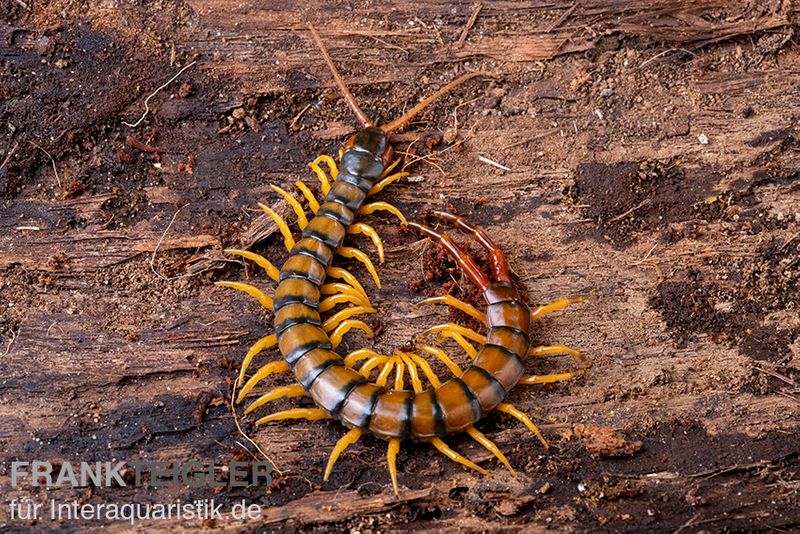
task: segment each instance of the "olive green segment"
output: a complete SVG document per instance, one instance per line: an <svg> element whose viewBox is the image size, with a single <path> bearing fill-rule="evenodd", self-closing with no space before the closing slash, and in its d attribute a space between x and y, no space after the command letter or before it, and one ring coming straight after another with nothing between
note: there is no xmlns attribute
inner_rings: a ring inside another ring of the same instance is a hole
<svg viewBox="0 0 800 534"><path fill-rule="evenodd" d="M307 305L299 303L285 305L276 312L274 323L276 332L282 332L290 326L302 323L308 323L314 325L321 325L321 318L317 309Z"/></svg>
<svg viewBox="0 0 800 534"><path fill-rule="evenodd" d="M361 428L366 430L371 417L373 405L377 401L377 397L386 389L368 382L357 385L347 396L340 410L340 417L348 426Z"/></svg>
<svg viewBox="0 0 800 534"><path fill-rule="evenodd" d="M441 409L446 434L460 431L472 425L478 420L480 413L476 413L474 409L473 399L465 389L463 383L457 378L451 378L436 389L436 400Z"/></svg>
<svg viewBox="0 0 800 534"><path fill-rule="evenodd" d="M520 359L524 359L527 355L530 348L530 341L527 335L513 328L495 328L489 330L485 343L489 345L498 345L506 348L515 353Z"/></svg>
<svg viewBox="0 0 800 534"><path fill-rule="evenodd" d="M444 433L444 426L435 398L435 392L432 388L425 391L417 393L414 398L412 406L411 435L413 439L422 440L436 437Z"/></svg>
<svg viewBox="0 0 800 534"><path fill-rule="evenodd" d="M321 216L317 216L307 225L303 232L305 236L314 236L324 241L329 246L333 248L338 248L344 239L346 232L346 228L340 223L328 217Z"/></svg>
<svg viewBox="0 0 800 534"><path fill-rule="evenodd" d="M336 353L324 348L315 348L306 352L299 357L295 363L293 370L298 382L307 389L315 384L318 378L326 369L336 365L340 358Z"/></svg>
<svg viewBox="0 0 800 534"><path fill-rule="evenodd" d="M327 199L334 199L338 202L343 204L349 209L353 211L357 211L366 197L366 193L354 185L343 181L337 181L332 186L331 190L328 195Z"/></svg>
<svg viewBox="0 0 800 534"><path fill-rule="evenodd" d="M402 390L389 390L380 396L373 409L373 413L370 420L369 431L374 435L385 439L396 438L404 439L408 437L410 420L409 402L413 396L413 392Z"/></svg>
<svg viewBox="0 0 800 534"><path fill-rule="evenodd" d="M525 332L529 332L530 326L530 310L523 303L511 301L513 302L505 302L489 305L486 311L487 319L487 325L489 328L506 326L516 328Z"/></svg>
<svg viewBox="0 0 800 534"><path fill-rule="evenodd" d="M319 307L320 291L318 285L306 279L300 278L289 278L280 282L273 297L274 303L274 307L276 310L290 303L300 302L315 307Z"/></svg>
<svg viewBox="0 0 800 534"><path fill-rule="evenodd" d="M290 365L296 365L297 361L304 353L306 349L311 349L319 347L330 348L330 340L326 333L318 326L311 324L298 324L288 328L278 335L278 343L281 353Z"/></svg>
<svg viewBox="0 0 800 534"><path fill-rule="evenodd" d="M324 370L311 385L308 391L310 395L317 404L331 414L336 415L348 394L358 383L364 381L363 377L354 370L343 365L331 365Z"/></svg>
<svg viewBox="0 0 800 534"><path fill-rule="evenodd" d="M486 371L499 381L505 390L507 392L517 384L524 371L521 360L513 353L499 346L491 345L484 345L477 355L473 362L474 366L479 367Z"/></svg>
<svg viewBox="0 0 800 534"><path fill-rule="evenodd" d="M462 374L461 379L478 399L481 409L481 413L486 413L494 409L497 405L501 403L505 397L505 392L501 384L490 376L489 374L472 365Z"/></svg>
<svg viewBox="0 0 800 534"><path fill-rule="evenodd" d="M326 265L330 265L333 260L334 250L319 240L309 237L304 237L298 241L292 251L294 254L301 251L314 256L320 261Z"/></svg>
<svg viewBox="0 0 800 534"><path fill-rule="evenodd" d="M320 286L326 277L326 267L316 259L305 255L296 254L288 258L281 270L281 278L287 278L293 276L300 276L305 277Z"/></svg>

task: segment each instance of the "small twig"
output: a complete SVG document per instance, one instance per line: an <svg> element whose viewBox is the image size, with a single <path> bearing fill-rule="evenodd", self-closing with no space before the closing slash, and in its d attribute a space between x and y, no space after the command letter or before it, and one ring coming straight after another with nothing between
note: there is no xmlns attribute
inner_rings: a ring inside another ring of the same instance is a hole
<svg viewBox="0 0 800 534"><path fill-rule="evenodd" d="M547 131L529 138L524 139L502 147L497 150L501 150L500 151L504 150L529 143L538 140L545 138L559 131L558 129L552 129Z"/></svg>
<svg viewBox="0 0 800 534"><path fill-rule="evenodd" d="M58 173L55 161L51 154L46 150L42 147L36 143L32 141L27 142L40 150L47 155L51 162L52 166L58 186L61 188L62 184Z"/></svg>
<svg viewBox="0 0 800 534"><path fill-rule="evenodd" d="M463 44L466 38L469 31L475 23L478 16L482 8L482 4L476 3L473 7L472 13L461 33L459 38L455 44L456 48L460 48Z"/></svg>
<svg viewBox="0 0 800 534"><path fill-rule="evenodd" d="M26 3L21 0L14 0L16 4L17 4L25 9L29 11L31 11L31 9Z"/></svg>
<svg viewBox="0 0 800 534"><path fill-rule="evenodd" d="M6 156L4 160L0 166L0 171L5 166L14 154L19 146L18 142L15 142L14 146L12 147Z"/></svg>
<svg viewBox="0 0 800 534"><path fill-rule="evenodd" d="M289 129L292 129L302 117L308 109L312 107L312 104L309 103L296 115L290 123L289 125Z"/></svg>
<svg viewBox="0 0 800 534"><path fill-rule="evenodd" d="M642 259L636 262L632 263L632 265L637 266L643 264L650 256L657 246L659 242L656 242L645 255Z"/></svg>
<svg viewBox="0 0 800 534"><path fill-rule="evenodd" d="M546 33L550 33L554 31L558 27L575 11L578 5L579 4L575 3L552 24L546 31Z"/></svg>
<svg viewBox="0 0 800 534"><path fill-rule="evenodd" d="M685 53L689 54L694 57L696 57L696 54L687 49L681 48L671 48L667 50L660 53L645 61L639 65L638 70L640 70L644 68L648 65L660 58L670 53L679 51Z"/></svg>
<svg viewBox="0 0 800 534"><path fill-rule="evenodd" d="M197 62L193 61L181 69L171 78L159 87L145 99L144 104L145 110L141 117L134 123L129 123L125 121L122 121L123 124L132 128L137 127L146 117L150 111L149 104L150 99L152 98L178 78L181 74Z"/></svg>
<svg viewBox="0 0 800 534"><path fill-rule="evenodd" d="M278 468L273 460L261 449L259 445L246 434L241 427L236 414L235 403L236 386L238 382L238 377L232 388L230 406L233 419L236 427L241 436L245 438L249 443L253 445L256 449L270 464L274 472L277 472L278 475L283 476L282 471Z"/></svg>
<svg viewBox="0 0 800 534"><path fill-rule="evenodd" d="M126 143L133 148L145 153L160 154L164 153L164 150L158 147L154 146L148 145L138 139L132 135L128 135L126 138Z"/></svg>
<svg viewBox="0 0 800 534"><path fill-rule="evenodd" d="M38 226L19 226L14 228L16 229L14 230L21 231L39 231L42 229Z"/></svg>
<svg viewBox="0 0 800 534"><path fill-rule="evenodd" d="M11 337L6 350L3 355L3 358L9 354L13 346L18 334L12 331L11 336Z"/></svg>
<svg viewBox="0 0 800 534"><path fill-rule="evenodd" d="M616 222L624 218L632 213L638 209L650 203L651 199L648 198L623 213L612 218L609 222Z"/></svg>
<svg viewBox="0 0 800 534"><path fill-rule="evenodd" d="M482 162L493 166L499 169L506 171L512 171L512 169L499 163L492 160L483 156L478 156L478 160Z"/></svg>
<svg viewBox="0 0 800 534"><path fill-rule="evenodd" d="M691 517L688 521L674 532L674 534L678 534L684 530L692 526L697 519L701 516L701 513L696 513L695 515Z"/></svg>
<svg viewBox="0 0 800 534"><path fill-rule="evenodd" d="M769 370L762 368L758 366L754 366L755 369L761 372L771 376L788 384L792 386L797 386L797 383L785 376Z"/></svg>

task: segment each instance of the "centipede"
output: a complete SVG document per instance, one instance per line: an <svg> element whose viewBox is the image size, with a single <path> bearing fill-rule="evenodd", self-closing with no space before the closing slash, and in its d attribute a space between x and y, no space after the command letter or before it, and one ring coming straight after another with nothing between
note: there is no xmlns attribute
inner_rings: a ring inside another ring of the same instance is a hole
<svg viewBox="0 0 800 534"><path fill-rule="evenodd" d="M493 411L505 413L522 423L547 448L547 442L531 419L506 399L514 386L554 383L579 376L590 364L581 352L563 345L531 346L531 326L534 320L583 300L582 296L562 298L541 306L529 306L514 283L506 256L485 230L456 215L436 210L432 215L466 235L483 249L488 259L487 274L474 257L447 233L407 219L395 205L370 199L409 173L396 170L401 159L395 159L391 135L409 124L414 117L440 97L473 78L489 76L486 72L470 72L448 83L397 118L379 127L364 113L349 90L316 30L308 27L342 95L361 127L343 143L338 162L330 155L322 155L309 164L320 184L321 202L304 181L295 182L299 196L273 185L273 190L290 204L302 234L296 241L287 221L269 206L260 205L279 228L288 256L280 269L263 256L248 250L230 249L225 252L255 262L277 285L272 296L253 285L235 281L220 281L217 285L244 291L273 313L273 332L259 339L245 354L236 383L236 404L257 395L243 411L247 415L278 399L311 397L315 408L292 408L259 417L257 425L289 420L338 420L348 430L332 448L323 476L327 481L340 455L367 433L387 442L386 460L394 493L399 495L397 457L403 441L427 442L449 459L485 475L490 472L452 449L443 439L463 432L487 449L516 478L517 474L500 448L474 425ZM374 338L374 332L359 316L376 313L363 286L351 272L333 263L337 256L360 261L380 290L380 278L372 260L359 248L345 245L346 237L362 233L372 241L383 264L384 246L376 228L360 220L377 211L385 211L398 218L400 224L439 245L481 293L485 310L450 295L426 298L418 304L442 304L462 311L482 324L484 333L450 321L423 332L451 339L466 353L470 362L463 370L443 348L419 338L413 350L396 350L392 356L362 347L343 356L336 352L345 335L355 328ZM578 370L541 375L525 374L525 359L568 354L582 363ZM294 375L293 383L256 394L268 376L280 374ZM262 364L253 374L247 374L255 358L276 348L281 357ZM453 376L441 379L430 363L438 360ZM299 197L304 198L311 214L307 215Z"/></svg>

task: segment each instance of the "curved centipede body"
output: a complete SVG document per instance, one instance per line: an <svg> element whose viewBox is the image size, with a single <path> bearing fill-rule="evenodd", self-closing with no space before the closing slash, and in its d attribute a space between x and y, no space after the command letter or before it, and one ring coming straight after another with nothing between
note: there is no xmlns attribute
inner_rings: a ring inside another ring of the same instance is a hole
<svg viewBox="0 0 800 534"><path fill-rule="evenodd" d="M388 441L387 458L394 490L398 492L396 458L402 440L427 441L452 460L486 474L485 470L448 447L441 438L464 431L497 457L514 474L513 469L497 446L475 428L475 423L494 410L506 412L521 421L547 446L531 419L505 401L508 392L519 383L536 384L569 379L577 373L524 376L524 361L529 355L568 354L582 358L578 352L561 345L531 348L529 333L531 321L581 299L565 299L531 310L513 285L506 258L485 231L454 215L441 212L434 213L468 235L489 253L491 277L446 234L406 220L397 209L387 203L364 204L365 200L405 174L391 174L393 149L388 134L408 123L415 114L452 88L482 73L472 73L455 80L396 120L376 128L353 100L315 31L311 30L349 106L363 127L346 142L338 167L332 158L323 156L311 165L320 180L325 197L320 204L300 181L297 185L314 215L309 221L296 198L279 188L274 189L292 205L303 233L296 243L285 221L272 210L262 206L278 224L290 253L280 271L264 258L248 251L230 251L259 263L278 284L272 297L252 286L236 282L218 283L248 292L274 312L274 333L259 340L246 355L240 373L238 403L260 382L273 373L291 371L298 384L279 387L259 396L246 410L246 414L277 398L310 396L318 407L290 409L260 418L257 423L299 418L314 419L338 418L349 430L334 447L325 474L326 480L341 452L367 433ZM484 295L485 312L450 296L427 299L423 303L440 303L457 307L485 324L485 335L455 324L438 325L429 331L455 340L473 360L463 371L440 347L419 344L418 350L443 362L455 376L442 381L420 354L398 351L391 357L366 349L355 350L344 358L335 351L347 331L354 328L373 334L367 325L353 317L374 311L361 284L347 271L333 265L336 254L360 260L367 267L379 288L380 282L373 264L363 252L343 245L346 235L360 232L372 238L383 260L381 240L373 228L356 220L358 215L385 208L399 217L402 223L439 243ZM257 353L277 345L283 359L265 364L245 382L246 371ZM319 167L320 160L328 164L333 184ZM395 375L394 387L386 386L392 371ZM344 306L325 320L322 314ZM340 278L342 282L326 283L328 276ZM404 388L406 370L412 389Z"/></svg>

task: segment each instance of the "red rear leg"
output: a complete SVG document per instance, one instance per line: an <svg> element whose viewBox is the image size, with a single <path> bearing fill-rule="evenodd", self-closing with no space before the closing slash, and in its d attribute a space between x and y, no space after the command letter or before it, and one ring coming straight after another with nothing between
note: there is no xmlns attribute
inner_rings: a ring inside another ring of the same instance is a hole
<svg viewBox="0 0 800 534"><path fill-rule="evenodd" d="M435 240L455 259L459 266L468 277L475 284L484 292L491 287L491 282L487 275L483 272L472 257L461 249L452 239L448 234L441 234L425 226L410 221L407 226Z"/></svg>
<svg viewBox="0 0 800 534"><path fill-rule="evenodd" d="M496 281L510 284L512 283L508 264L502 250L493 242L484 229L475 226L458 216L446 212L434 211L433 215L437 217L451 222L459 229L474 238L489 253L492 271Z"/></svg>

